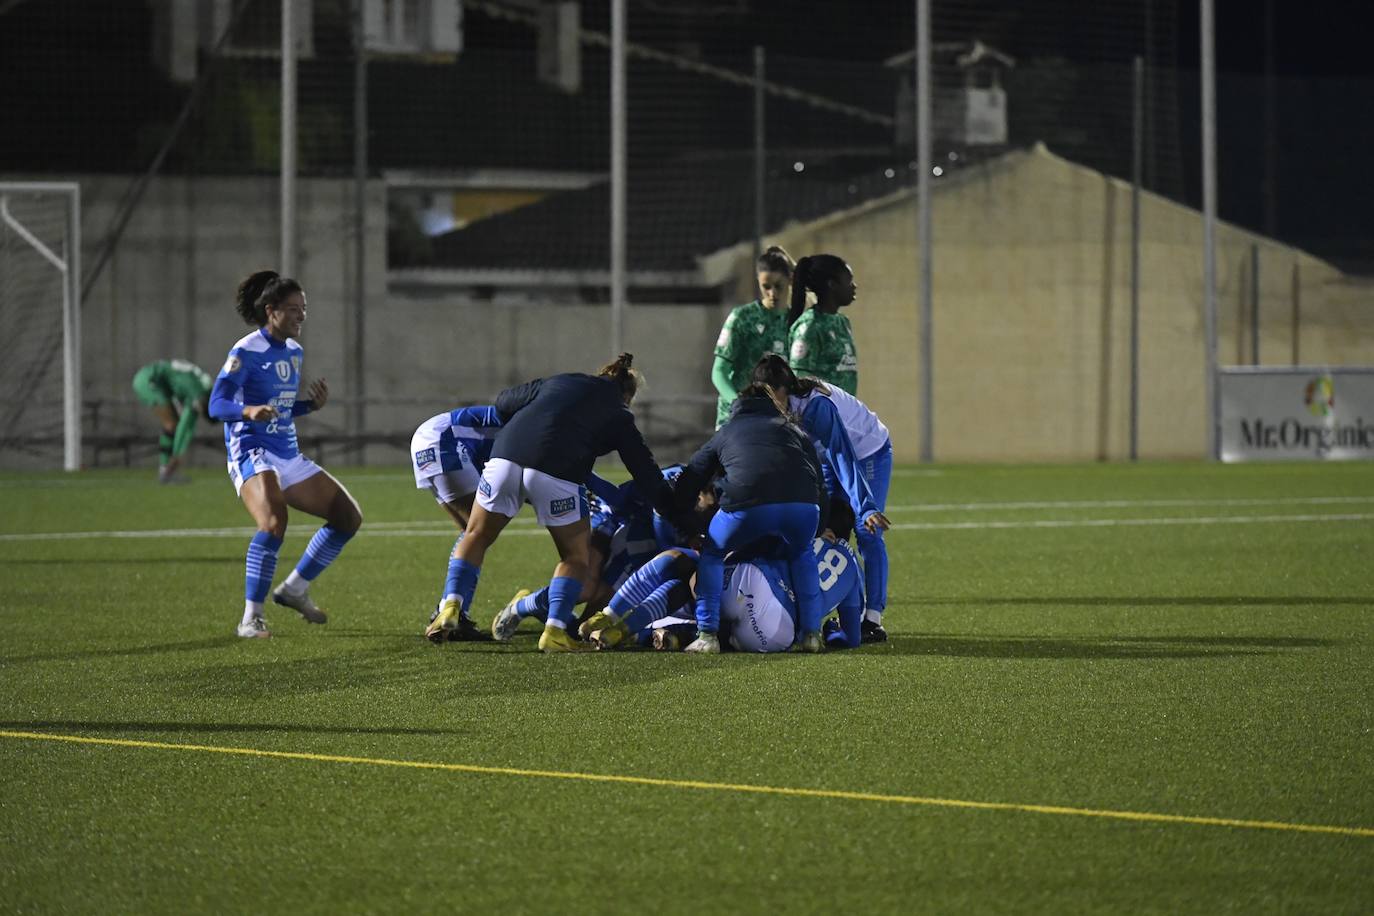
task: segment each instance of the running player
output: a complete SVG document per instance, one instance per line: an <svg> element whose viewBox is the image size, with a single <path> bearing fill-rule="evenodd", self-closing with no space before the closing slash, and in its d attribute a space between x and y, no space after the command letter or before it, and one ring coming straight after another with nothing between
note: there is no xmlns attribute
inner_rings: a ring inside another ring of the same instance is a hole
<svg viewBox="0 0 1374 916"><path fill-rule="evenodd" d="M740 392L750 381L749 374L754 364L766 353L786 353L788 337L788 309L794 262L784 249L773 245L759 257L756 266L760 297L754 301L734 308L726 319L716 343L711 379L719 394L716 428L720 428L729 419L731 407Z"/></svg>
<svg viewBox="0 0 1374 916"><path fill-rule="evenodd" d="M152 409L163 429L158 441L160 458L158 482L164 484L186 480L176 475L182 456L190 446L198 418L208 412L206 407L213 380L201 368L186 360L174 359L154 362L142 367L133 378L132 387L139 400Z"/></svg>
<svg viewBox="0 0 1374 916"><path fill-rule="evenodd" d="M718 634L725 554L768 535L781 540L798 600L803 649L820 652L821 608L817 572L809 551L827 502L820 463L810 439L788 421L762 386L752 385L742 391L729 421L694 455L673 489L675 500L682 506L719 474L720 509L710 523L703 545L697 576L697 637L687 651L712 654L720 651Z"/></svg>
<svg viewBox="0 0 1374 916"><path fill-rule="evenodd" d="M629 354L623 354L594 376L574 372L535 380L500 393L494 404L504 423L485 468L466 532L457 548L441 611L425 633L432 639L457 626L461 611L471 607L485 554L526 500L534 506L537 521L549 530L561 557L550 584L548 618L538 647L545 652L576 651L589 648L566 630L574 621L573 610L589 580L590 533L584 484L597 457L616 450L643 498L657 508L671 506L671 493L628 408L642 383Z"/></svg>
<svg viewBox="0 0 1374 916"><path fill-rule="evenodd" d="M322 378L311 383L304 399L299 398L303 351L296 339L306 318L306 298L300 283L271 271L259 271L246 278L238 287L236 307L241 318L257 328L234 344L210 394L209 416L224 423L229 474L237 492L258 528L246 551L245 608L237 633L246 638L271 636L263 617L263 605L271 584L288 517L288 506L325 519L326 523L314 534L297 566L271 595L276 603L294 609L309 623L326 623L327 615L312 602L308 586L337 556L361 525L362 515L356 502L337 480L299 452L294 418L322 408L328 400L328 387Z"/></svg>
<svg viewBox="0 0 1374 916"><path fill-rule="evenodd" d="M780 396L779 406L798 417L821 454L828 490L845 494L856 517L863 522L858 530L859 553L863 557L867 602L863 627L865 642L882 642L888 637L881 623L887 600L888 558L883 533L891 526L884 513L892 472L892 450L889 432L876 414L858 399L833 386L811 378L799 378L782 358L772 355L760 359L752 378Z"/></svg>
<svg viewBox="0 0 1374 916"><path fill-rule="evenodd" d="M417 489L428 489L438 504L459 528L458 542L467 525L483 467L490 455L502 419L493 406L458 408L435 416L422 423L411 438L412 463ZM455 628L446 631L447 638L454 641L484 641L490 638L475 624L465 610ZM437 618L442 600L442 595L429 620ZM449 561L451 567L455 561L457 546L456 541Z"/></svg>
<svg viewBox="0 0 1374 916"><path fill-rule="evenodd" d="M794 369L820 378L852 395L857 395L858 379L857 353L849 319L839 313L839 309L851 305L857 297L857 286L851 268L839 257L828 253L803 258L797 263L791 292L789 361ZM806 294L808 290L815 294L816 302L812 308L806 310Z"/></svg>

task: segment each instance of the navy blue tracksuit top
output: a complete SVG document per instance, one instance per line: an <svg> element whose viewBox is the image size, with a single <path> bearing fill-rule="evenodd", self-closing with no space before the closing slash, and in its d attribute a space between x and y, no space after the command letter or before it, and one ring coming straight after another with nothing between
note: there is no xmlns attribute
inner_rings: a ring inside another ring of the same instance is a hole
<svg viewBox="0 0 1374 916"><path fill-rule="evenodd" d="M655 507L666 506L668 492L661 471L635 423L634 415L624 403L619 385L609 378L579 373L568 373L535 380L500 392L493 403L504 423L494 442L491 457L505 459L521 467L535 469L557 479L582 484L591 474L596 457L616 451L645 500Z"/></svg>
<svg viewBox="0 0 1374 916"><path fill-rule="evenodd" d="M827 513L828 498L818 456L809 437L784 417L767 397L745 397L738 400L731 418L693 457L677 482L675 493L680 505L695 497L696 492L719 473L720 509L726 511L780 503L810 503L820 506L823 520Z"/></svg>

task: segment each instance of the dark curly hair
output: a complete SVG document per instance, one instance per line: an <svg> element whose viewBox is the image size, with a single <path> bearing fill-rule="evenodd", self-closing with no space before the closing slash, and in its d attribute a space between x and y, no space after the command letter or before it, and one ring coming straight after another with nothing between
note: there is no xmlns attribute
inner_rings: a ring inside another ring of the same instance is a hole
<svg viewBox="0 0 1374 916"><path fill-rule="evenodd" d="M278 306L294 293L304 293L303 287L295 279L282 277L273 270L262 270L249 275L239 284L236 295L236 310L246 323L258 327L266 325L266 308Z"/></svg>

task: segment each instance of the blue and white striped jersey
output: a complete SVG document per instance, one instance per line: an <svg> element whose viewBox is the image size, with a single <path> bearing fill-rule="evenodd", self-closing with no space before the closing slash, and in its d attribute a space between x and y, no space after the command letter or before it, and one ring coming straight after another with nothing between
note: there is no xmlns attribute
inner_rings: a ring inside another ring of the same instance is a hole
<svg viewBox="0 0 1374 916"><path fill-rule="evenodd" d="M302 346L294 340L278 341L263 328L246 335L232 347L211 391L210 416L225 423L225 443L230 459L238 459L254 449L262 449L278 457L291 458L299 454L294 418L310 411L314 406L308 401L298 400L303 354ZM265 405L275 407L278 416L268 421L247 421L242 418L243 405Z"/></svg>

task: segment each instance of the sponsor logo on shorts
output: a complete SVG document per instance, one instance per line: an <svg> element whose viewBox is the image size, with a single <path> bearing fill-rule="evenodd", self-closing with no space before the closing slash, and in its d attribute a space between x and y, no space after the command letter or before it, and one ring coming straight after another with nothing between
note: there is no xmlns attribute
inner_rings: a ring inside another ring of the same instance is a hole
<svg viewBox="0 0 1374 916"><path fill-rule="evenodd" d="M560 516L576 510L577 502L576 497L569 497L559 499L551 500L550 505L550 514L554 516Z"/></svg>
<svg viewBox="0 0 1374 916"><path fill-rule="evenodd" d="M754 594L744 593L741 589L738 593L745 601L744 610L751 628L759 642L762 649L766 651L769 645L769 640L760 627L756 617L757 602Z"/></svg>
<svg viewBox="0 0 1374 916"><path fill-rule="evenodd" d="M427 449L415 452L415 463L418 468L423 469L437 460L436 449L432 448L425 448Z"/></svg>
<svg viewBox="0 0 1374 916"><path fill-rule="evenodd" d="M491 484L483 477L479 482L479 486L478 488L481 495L485 497L490 498L492 494Z"/></svg>

